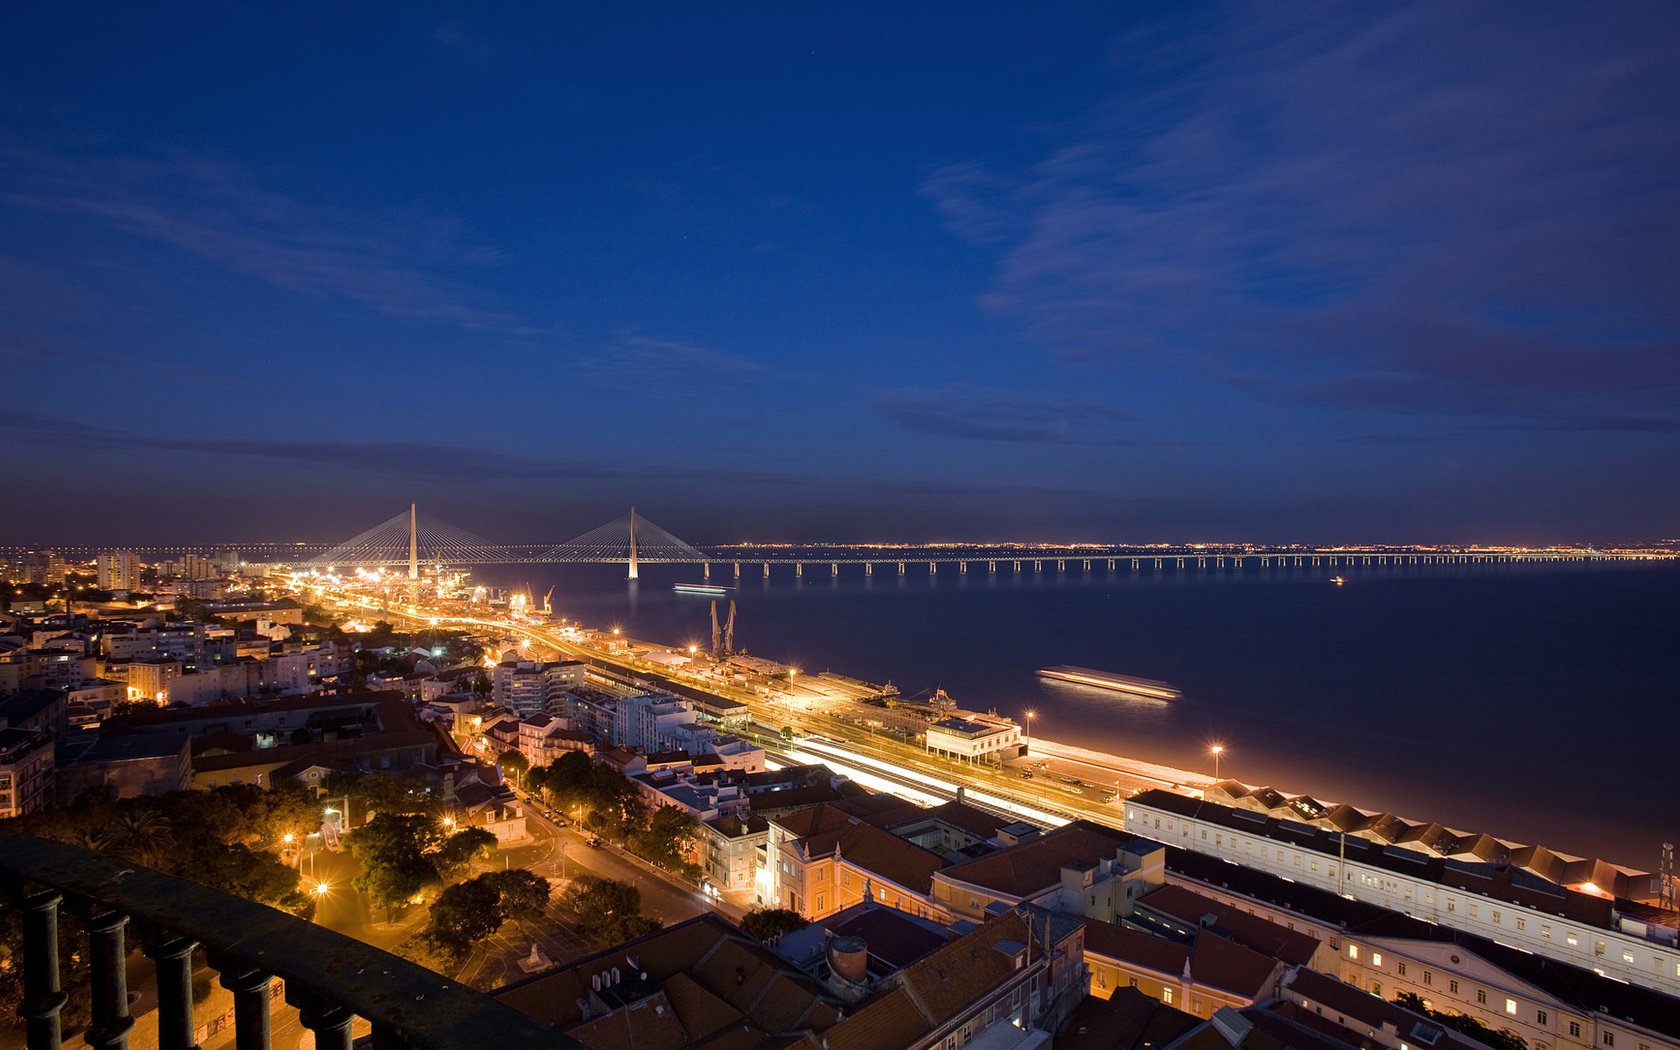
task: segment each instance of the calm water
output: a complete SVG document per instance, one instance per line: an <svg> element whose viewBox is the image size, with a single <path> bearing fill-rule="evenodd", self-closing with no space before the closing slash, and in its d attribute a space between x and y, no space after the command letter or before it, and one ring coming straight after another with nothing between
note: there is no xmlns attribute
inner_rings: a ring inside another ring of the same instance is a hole
<svg viewBox="0 0 1680 1050"><path fill-rule="evenodd" d="M866 581L859 566L844 566L838 581L820 564L797 583L787 567L766 584L757 565L742 567L736 645L811 671L831 670L898 686L906 696L944 686L963 706L1015 714L1036 707L1035 731L1056 739L1211 772L1207 744L1222 740L1224 775L1556 848L1654 868L1660 841L1680 835L1680 568L1666 566L1304 569L1174 573L960 576L949 566L930 580L924 567L901 579L889 565ZM555 590L555 612L674 644L709 642L708 601L674 595L672 582L699 580L697 567L652 567L632 586L614 566L482 569L480 582ZM1170 681L1185 693L1175 704L1146 704L1040 680L1035 669L1060 662ZM1341 588L1327 582L1338 571L1349 579Z"/></svg>

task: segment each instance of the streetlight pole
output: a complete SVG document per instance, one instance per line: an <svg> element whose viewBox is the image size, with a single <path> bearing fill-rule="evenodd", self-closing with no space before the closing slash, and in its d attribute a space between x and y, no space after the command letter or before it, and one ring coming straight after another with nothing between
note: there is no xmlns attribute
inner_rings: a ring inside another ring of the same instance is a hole
<svg viewBox="0 0 1680 1050"><path fill-rule="evenodd" d="M1220 780L1220 759L1225 748L1222 744L1214 744L1209 749L1214 760L1216 781Z"/></svg>

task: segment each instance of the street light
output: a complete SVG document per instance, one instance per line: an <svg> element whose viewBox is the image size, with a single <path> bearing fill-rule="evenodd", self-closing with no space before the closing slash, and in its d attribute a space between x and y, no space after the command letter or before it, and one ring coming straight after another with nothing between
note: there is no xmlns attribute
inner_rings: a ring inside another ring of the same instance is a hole
<svg viewBox="0 0 1680 1050"><path fill-rule="evenodd" d="M1036 718L1036 710L1027 708L1024 712L1026 722L1025 745L1030 752L1030 742L1032 721Z"/></svg>
<svg viewBox="0 0 1680 1050"><path fill-rule="evenodd" d="M1220 765L1220 758L1226 748L1221 744L1214 744L1210 746L1209 751L1214 760L1216 781L1220 779L1219 767Z"/></svg>

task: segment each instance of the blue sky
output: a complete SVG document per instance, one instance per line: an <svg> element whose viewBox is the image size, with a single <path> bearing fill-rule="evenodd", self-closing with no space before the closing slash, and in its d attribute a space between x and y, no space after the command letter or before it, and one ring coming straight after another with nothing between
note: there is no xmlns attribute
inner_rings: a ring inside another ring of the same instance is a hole
<svg viewBox="0 0 1680 1050"><path fill-rule="evenodd" d="M346 536L416 498L437 514L499 540L564 539L636 504L690 540L907 538L1373 540L1636 540L1680 535L1680 79L1680 9L1629 3L1539 9L1507 5L953 6L509 9L405 5L378 10L208 5L161 15L147 7L39 5L12 13L0 44L0 429L8 501L0 541Z"/></svg>

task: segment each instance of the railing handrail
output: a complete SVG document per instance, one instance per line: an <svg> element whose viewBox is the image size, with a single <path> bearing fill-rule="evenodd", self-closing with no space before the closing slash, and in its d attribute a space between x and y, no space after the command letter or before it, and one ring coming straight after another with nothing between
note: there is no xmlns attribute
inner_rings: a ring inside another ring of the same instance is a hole
<svg viewBox="0 0 1680 1050"><path fill-rule="evenodd" d="M570 1050L582 1044L479 992L378 948L281 911L180 878L116 860L76 846L24 836L0 835L0 871L13 886L28 882L52 888L68 898L94 902L145 925L196 941L214 953L286 981L289 988L306 989L381 1027L401 1035L412 1046L438 1050L453 1050L494 1045L500 1050Z"/></svg>

